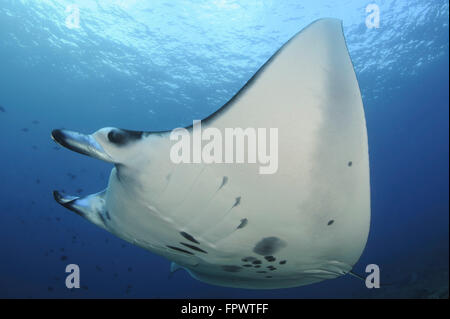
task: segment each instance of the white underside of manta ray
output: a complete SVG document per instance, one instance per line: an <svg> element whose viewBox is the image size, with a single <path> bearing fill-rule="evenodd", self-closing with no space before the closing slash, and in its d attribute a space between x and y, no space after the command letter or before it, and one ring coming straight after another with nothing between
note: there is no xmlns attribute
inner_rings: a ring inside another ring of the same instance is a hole
<svg viewBox="0 0 450 319"><path fill-rule="evenodd" d="M364 112L358 83L346 45L340 20L322 19L314 22L292 38L267 62L227 104L202 122L202 128L215 127L222 131L226 128L278 128L278 171L274 174L258 174L258 164L175 164L169 159L170 149L174 142L169 139L170 132L139 132L106 127L89 136L65 130L53 130L52 136L58 143L74 151L115 164L105 191L82 198L64 196L55 191L55 199L62 205L121 238L173 261L171 269L184 268L195 278L208 283L225 286L260 289L295 287L334 278L348 273L361 255L368 237L370 218L370 193L368 147Z"/></svg>

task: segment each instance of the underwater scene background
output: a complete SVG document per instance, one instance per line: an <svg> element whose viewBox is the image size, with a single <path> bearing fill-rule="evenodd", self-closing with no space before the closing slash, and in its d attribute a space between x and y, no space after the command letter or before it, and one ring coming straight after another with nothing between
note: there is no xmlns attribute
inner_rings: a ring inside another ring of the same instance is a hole
<svg viewBox="0 0 450 319"><path fill-rule="evenodd" d="M356 298L448 298L449 208L449 94L449 2L444 0L381 1L205 0L194 1L80 0L1 0L0 8L0 298ZM324 17L343 19L344 32L362 93L368 129L371 181L371 228L366 249L353 271L363 275L367 264L375 263L380 266L382 288L368 290L362 281L348 275L303 287L273 290L248 290L213 286L195 280L185 271L176 272L169 278L169 261L117 238L57 204L51 195L54 189L73 195L87 195L104 189L112 166L62 149L50 139L50 131L56 127L87 133L109 126L137 130L162 130L187 125L212 113L232 97L272 54L292 36L314 20ZM82 288L68 290L65 285L65 266L70 263L80 265ZM379 28L367 28L368 4L378 4L380 15ZM75 11L79 11L79 21L69 18Z"/></svg>

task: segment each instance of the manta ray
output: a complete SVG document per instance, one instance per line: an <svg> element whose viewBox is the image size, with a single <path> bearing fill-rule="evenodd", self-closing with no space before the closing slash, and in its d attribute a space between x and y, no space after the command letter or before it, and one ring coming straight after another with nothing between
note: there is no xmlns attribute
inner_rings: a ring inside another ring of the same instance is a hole
<svg viewBox="0 0 450 319"><path fill-rule="evenodd" d="M202 121L203 127L213 127L222 131L228 127L278 128L278 171L273 174L259 174L255 163L174 163L169 156L174 141L170 139L170 131L136 131L107 127L88 135L62 129L52 130L52 138L61 145L73 151L114 164L106 190L84 197L66 196L55 190L53 194L58 203L122 239L172 260L171 270L186 269L195 279L215 285L255 289L269 289L301 286L349 274L365 248L370 225L370 193L368 143L364 111L358 83L344 37L341 21L336 19L320 19L309 25L284 44L226 104Z"/></svg>

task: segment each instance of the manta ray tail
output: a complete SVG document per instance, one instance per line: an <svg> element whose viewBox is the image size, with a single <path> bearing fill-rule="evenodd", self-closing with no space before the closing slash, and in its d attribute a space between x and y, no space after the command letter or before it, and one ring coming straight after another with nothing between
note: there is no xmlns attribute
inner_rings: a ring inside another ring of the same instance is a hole
<svg viewBox="0 0 450 319"><path fill-rule="evenodd" d="M366 277L365 279L363 276L356 273L352 271L349 271L348 274L354 277L363 281L366 281ZM386 283L380 284L380 287L393 286L398 284L400 283L391 282L390 283Z"/></svg>
<svg viewBox="0 0 450 319"><path fill-rule="evenodd" d="M348 274L354 277L363 281L367 280L362 276L352 271L349 271Z"/></svg>
<svg viewBox="0 0 450 319"><path fill-rule="evenodd" d="M105 191L84 197L64 196L57 191L53 191L53 195L56 201L60 204L66 208L87 219L102 228L106 228L107 222L110 218L108 213L105 207L105 198L104 200Z"/></svg>

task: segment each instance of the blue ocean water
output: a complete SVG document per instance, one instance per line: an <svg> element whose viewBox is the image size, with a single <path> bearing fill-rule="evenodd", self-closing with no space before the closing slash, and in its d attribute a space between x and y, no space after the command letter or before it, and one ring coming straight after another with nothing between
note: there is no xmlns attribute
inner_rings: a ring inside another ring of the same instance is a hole
<svg viewBox="0 0 450 319"><path fill-rule="evenodd" d="M14 298L96 298L100 297L159 298L360 298L373 297L406 298L448 297L449 157L449 74L449 2L444 0L380 1L292 1L256 0L238 1L216 0L183 1L91 0L1 0L0 12L0 297ZM87 196L105 188L111 165L61 149L50 138L51 129L62 127L88 133L110 126L139 130L161 130L186 125L215 111L233 95L284 42L312 21L323 17L335 17L343 20L344 32L363 96L369 138L372 214L368 244L354 271L364 275L365 265L373 263L380 265L382 280L393 284L369 291L362 282L350 276L296 288L263 291L216 287L192 279L186 272L177 272L169 279L169 261L119 239L58 205L51 196L53 188ZM80 265L82 289L65 288L65 267L69 262ZM380 10L380 28L366 28L366 5L376 3ZM79 10L79 25L68 19L75 10Z"/></svg>

